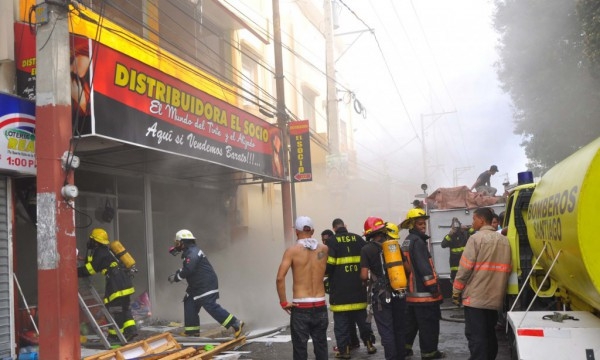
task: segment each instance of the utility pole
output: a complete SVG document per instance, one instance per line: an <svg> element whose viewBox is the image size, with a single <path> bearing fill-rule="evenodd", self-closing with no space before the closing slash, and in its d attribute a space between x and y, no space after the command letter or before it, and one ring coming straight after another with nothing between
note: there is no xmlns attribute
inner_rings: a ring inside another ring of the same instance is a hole
<svg viewBox="0 0 600 360"><path fill-rule="evenodd" d="M339 120L338 115L338 105L336 85L336 81L334 52L332 10L331 0L324 0L324 29L326 53L327 99L327 114L328 124L329 144L330 154L336 156L340 154Z"/></svg>
<svg viewBox="0 0 600 360"><path fill-rule="evenodd" d="M281 31L279 0L272 0L273 14L273 33L274 43L275 65L276 94L277 100L277 117L278 125L282 132L283 162L285 179L281 183L284 236L285 244L292 244L294 239L293 222L292 184L290 180L289 167L289 134L287 125L288 121L288 116L286 111L284 91L284 82L282 52Z"/></svg>
<svg viewBox="0 0 600 360"><path fill-rule="evenodd" d="M38 135L36 143L37 177L37 242L39 330L39 358L44 359L80 359L78 284L76 265L76 246L73 204L68 204L61 191L66 182L73 184L73 175L66 173L61 164L61 157L68 150L72 134L71 95L70 65L69 60L68 1L38 1L36 47L37 68L36 73L36 131ZM70 186L70 191L77 190Z"/></svg>

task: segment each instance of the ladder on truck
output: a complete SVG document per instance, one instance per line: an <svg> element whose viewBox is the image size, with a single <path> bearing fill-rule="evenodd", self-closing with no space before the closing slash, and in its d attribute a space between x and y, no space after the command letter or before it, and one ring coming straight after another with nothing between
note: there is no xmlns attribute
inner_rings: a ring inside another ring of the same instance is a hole
<svg viewBox="0 0 600 360"><path fill-rule="evenodd" d="M116 334L121 345L127 344L127 341L120 330L116 322L104 304L102 298L92 284L88 281L80 286L78 296L80 306L88 319L95 332L106 349L111 349L112 347L103 330L111 327L116 330ZM107 320L105 324L101 325L98 322L98 318ZM101 316L96 316L99 312Z"/></svg>

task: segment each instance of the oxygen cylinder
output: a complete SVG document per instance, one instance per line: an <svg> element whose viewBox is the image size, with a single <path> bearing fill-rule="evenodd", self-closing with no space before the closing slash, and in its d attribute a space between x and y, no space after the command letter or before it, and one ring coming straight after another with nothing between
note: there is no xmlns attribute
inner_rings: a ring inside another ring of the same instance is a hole
<svg viewBox="0 0 600 360"><path fill-rule="evenodd" d="M401 247L396 239L391 239L383 242L382 247L385 266L392 289L397 291L406 289L407 281L402 259Z"/></svg>
<svg viewBox="0 0 600 360"><path fill-rule="evenodd" d="M119 240L115 240L110 243L110 248L113 253L123 264L128 270L134 267L136 263L132 256L128 252Z"/></svg>

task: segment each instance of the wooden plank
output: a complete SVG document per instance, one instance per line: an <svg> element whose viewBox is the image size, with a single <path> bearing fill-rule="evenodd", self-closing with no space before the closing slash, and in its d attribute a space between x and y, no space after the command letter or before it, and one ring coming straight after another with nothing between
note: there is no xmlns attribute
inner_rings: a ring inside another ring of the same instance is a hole
<svg viewBox="0 0 600 360"><path fill-rule="evenodd" d="M109 359L124 360L132 357L128 357L126 353L134 354L133 357L138 357L143 355L166 351L167 350L181 349L181 345L173 339L173 336L169 333L162 333L134 343L128 344L124 346L86 357L84 360L98 360Z"/></svg>
<svg viewBox="0 0 600 360"><path fill-rule="evenodd" d="M164 360L175 360L182 359L196 352L196 349L192 347L188 347L178 351L178 352L159 358L159 359Z"/></svg>
<svg viewBox="0 0 600 360"><path fill-rule="evenodd" d="M208 351L201 350L195 355L186 359L187 360L201 360L212 359L216 355L224 351L226 351L245 344L246 340L246 336L242 336L242 337L226 342L217 346L213 349Z"/></svg>

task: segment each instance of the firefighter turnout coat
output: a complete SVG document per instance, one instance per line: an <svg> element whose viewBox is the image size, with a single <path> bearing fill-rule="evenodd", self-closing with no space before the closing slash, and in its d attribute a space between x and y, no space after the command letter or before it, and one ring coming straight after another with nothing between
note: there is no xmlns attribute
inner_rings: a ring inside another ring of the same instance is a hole
<svg viewBox="0 0 600 360"><path fill-rule="evenodd" d="M427 239L430 237L411 228L408 235L402 244L402 249L405 259L405 267L408 277L408 291L406 295L407 303L411 305L441 303L443 299L441 293L437 274L428 248Z"/></svg>
<svg viewBox="0 0 600 360"><path fill-rule="evenodd" d="M196 300L212 294L218 294L218 280L217 275L205 254L194 244L185 249L182 254L183 264L182 268L176 271L175 281L178 282L186 278L188 285L185 292Z"/></svg>
<svg viewBox="0 0 600 360"><path fill-rule="evenodd" d="M326 273L329 279L329 294L330 309L334 312L360 310L367 308L367 294L366 289L360 277L360 256L362 247L366 244L365 240L359 235L349 232L342 227L337 229L335 235L329 238L327 242L328 249L328 257Z"/></svg>
<svg viewBox="0 0 600 360"><path fill-rule="evenodd" d="M459 269L453 284L453 292L462 292L462 305L483 309L498 310L502 308L509 276L511 271L511 249L507 238L499 233L491 225L485 225L476 233L470 237L460 261Z"/></svg>
<svg viewBox="0 0 600 360"><path fill-rule="evenodd" d="M468 239L475 231L471 228L467 229L458 228L455 232L452 232L446 235L441 243L441 248L450 248L450 256L449 258L450 270L456 272L458 268L461 257Z"/></svg>
<svg viewBox="0 0 600 360"><path fill-rule="evenodd" d="M98 273L102 273L105 277L106 281L104 299L104 303L106 304L118 298L132 295L135 291L132 282L132 280L124 266L117 259L106 245L97 245L87 257L86 265L78 267L78 277L86 277Z"/></svg>

